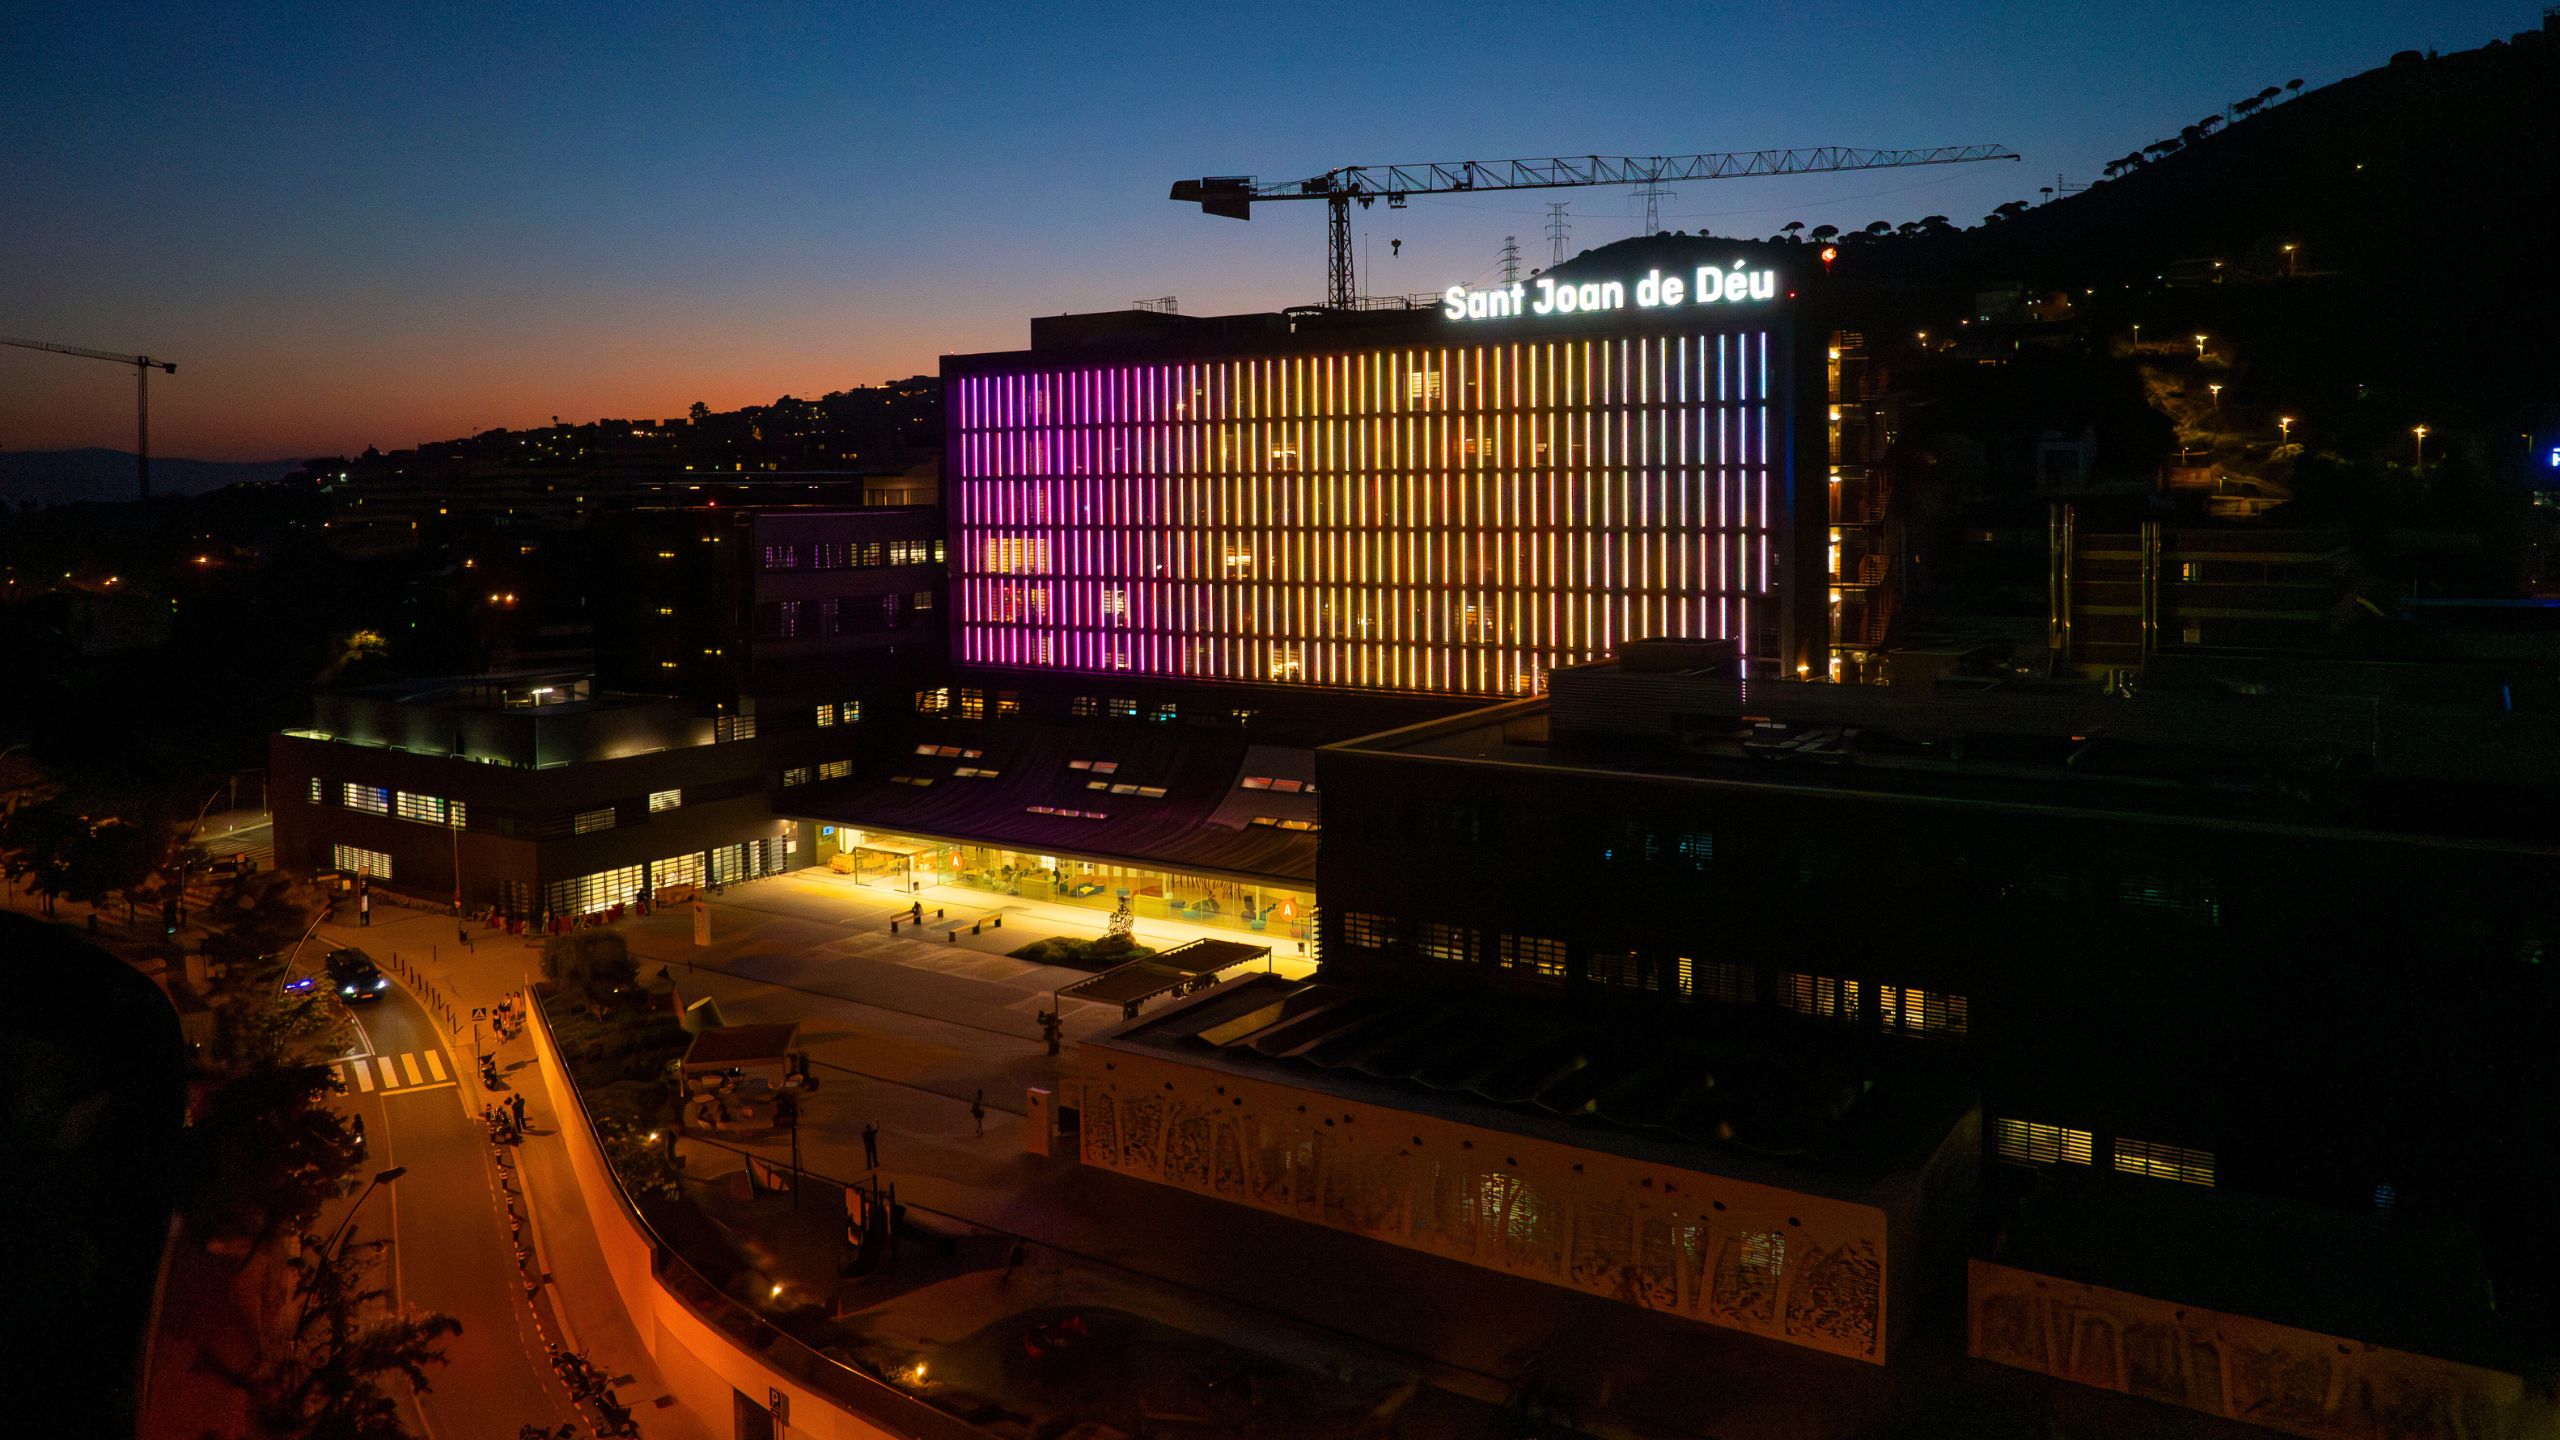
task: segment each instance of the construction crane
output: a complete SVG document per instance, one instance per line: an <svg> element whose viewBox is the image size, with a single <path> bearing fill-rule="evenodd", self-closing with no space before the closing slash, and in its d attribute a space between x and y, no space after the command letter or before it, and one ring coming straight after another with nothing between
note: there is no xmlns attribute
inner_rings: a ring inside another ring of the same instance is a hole
<svg viewBox="0 0 2560 1440"><path fill-rule="evenodd" d="M1835 147L1698 154L1668 157L1582 156L1342 167L1302 180L1262 182L1251 176L1216 176L1173 182L1171 200L1197 204L1209 215L1249 220L1252 203L1291 200L1323 200L1329 211L1328 306L1351 309L1357 298L1348 214L1354 201L1365 209L1383 198L1391 208L1403 208L1410 195L1605 185L1638 185L2021 159L1998 144L1918 150L1878 150Z"/></svg>
<svg viewBox="0 0 2560 1440"><path fill-rule="evenodd" d="M155 368L174 375L176 363L156 360L149 356L114 353L43 341L0 336L0 345L132 365L137 374L137 452L139 497L147 501L151 496L148 438L148 376Z"/></svg>

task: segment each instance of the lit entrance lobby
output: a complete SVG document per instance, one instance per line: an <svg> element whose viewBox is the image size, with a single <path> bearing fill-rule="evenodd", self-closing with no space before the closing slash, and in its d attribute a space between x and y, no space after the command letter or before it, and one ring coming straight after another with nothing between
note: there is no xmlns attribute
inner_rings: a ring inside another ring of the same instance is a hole
<svg viewBox="0 0 2560 1440"><path fill-rule="evenodd" d="M1024 850L998 844L976 843L871 830L821 821L816 824L815 861L867 890L924 896L952 890L985 897L992 907L1023 902L1088 909L1100 921L1125 904L1139 921L1176 923L1258 936L1284 955L1310 936L1314 902L1312 886L1265 876L1180 870L1124 858Z"/></svg>

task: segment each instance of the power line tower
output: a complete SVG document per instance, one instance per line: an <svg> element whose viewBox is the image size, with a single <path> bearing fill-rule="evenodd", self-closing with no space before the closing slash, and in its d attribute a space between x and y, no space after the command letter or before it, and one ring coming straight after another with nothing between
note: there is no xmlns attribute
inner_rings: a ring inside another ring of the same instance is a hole
<svg viewBox="0 0 2560 1440"><path fill-rule="evenodd" d="M1660 233L1660 204L1662 200L1672 197L1674 193L1655 185L1649 185L1634 192L1644 203L1644 225L1642 234L1649 236Z"/></svg>
<svg viewBox="0 0 2560 1440"><path fill-rule="evenodd" d="M1545 232L1550 240L1551 265L1561 264L1566 257L1565 251L1570 228L1567 216L1568 202L1548 202L1549 217L1545 225Z"/></svg>
<svg viewBox="0 0 2560 1440"><path fill-rule="evenodd" d="M1506 236L1499 258L1502 282L1506 285L1518 282L1519 278L1521 256L1517 236Z"/></svg>

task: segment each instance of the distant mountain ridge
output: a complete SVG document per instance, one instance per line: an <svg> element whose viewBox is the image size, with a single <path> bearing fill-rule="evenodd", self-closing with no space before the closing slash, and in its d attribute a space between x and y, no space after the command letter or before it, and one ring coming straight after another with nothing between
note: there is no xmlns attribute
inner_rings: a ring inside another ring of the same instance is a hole
<svg viewBox="0 0 2560 1440"><path fill-rule="evenodd" d="M18 508L90 502L122 502L137 499L136 460L131 452L96 447L65 450L16 452L0 451L0 500ZM155 495L201 494L233 484L276 479L301 469L300 459L244 462L227 462L155 457L152 462L152 487Z"/></svg>

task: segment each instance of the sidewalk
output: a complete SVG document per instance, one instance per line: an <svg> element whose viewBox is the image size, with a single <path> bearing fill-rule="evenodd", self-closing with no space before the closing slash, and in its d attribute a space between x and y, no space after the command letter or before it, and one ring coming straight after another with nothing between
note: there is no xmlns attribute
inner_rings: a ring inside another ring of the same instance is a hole
<svg viewBox="0 0 2560 1440"><path fill-rule="evenodd" d="M521 1034L502 1043L484 1020L478 1027L477 1050L495 1056L502 1075L515 1072L506 1091L486 1092L467 1056L474 1052L472 1010L494 1008L500 998L538 976L538 950L523 943L458 946L453 916L376 905L370 927L332 921L320 924L311 945L361 947L415 993L445 1037L471 1114L494 1098L521 1095L528 1109L525 1139L513 1148L513 1171L522 1194L542 1283L537 1292L536 1321L611 1377L630 1376L616 1391L633 1409L649 1440L711 1440L713 1417L695 1416L680 1406L651 1403L671 1390L619 1299L571 1174L558 1122L540 1085L522 1071L535 1063L531 1041Z"/></svg>

